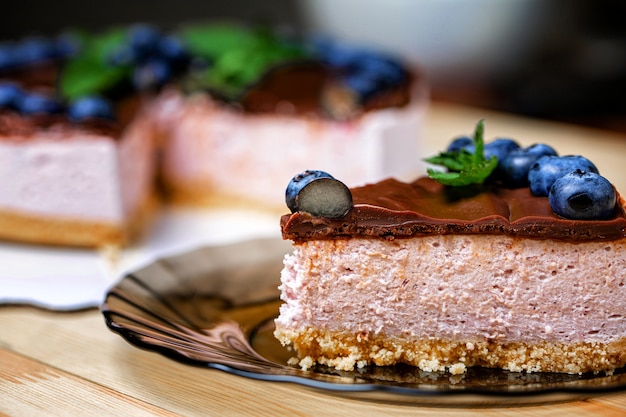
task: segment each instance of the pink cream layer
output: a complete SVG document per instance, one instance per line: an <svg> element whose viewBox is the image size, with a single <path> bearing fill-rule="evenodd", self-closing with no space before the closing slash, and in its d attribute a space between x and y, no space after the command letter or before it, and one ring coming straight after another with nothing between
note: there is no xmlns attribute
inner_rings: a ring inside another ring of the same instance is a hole
<svg viewBox="0 0 626 417"><path fill-rule="evenodd" d="M626 336L626 304L624 298L626 279L626 239L604 242L573 243L492 235L436 235L411 239L384 240L359 238L303 242L294 246L294 252L286 257L281 286L283 303L276 328L297 330L312 327L345 334L383 335L387 337L432 338L456 341L537 342L555 342L572 343L584 341L611 342Z"/></svg>
<svg viewBox="0 0 626 417"><path fill-rule="evenodd" d="M153 188L154 163L152 131L148 119L140 117L123 131L121 137L117 138L81 129L73 129L51 127L25 137L17 135L0 137L0 178L7 179L0 184L0 210L46 218L91 221L120 224L136 211L138 206L146 201Z"/></svg>

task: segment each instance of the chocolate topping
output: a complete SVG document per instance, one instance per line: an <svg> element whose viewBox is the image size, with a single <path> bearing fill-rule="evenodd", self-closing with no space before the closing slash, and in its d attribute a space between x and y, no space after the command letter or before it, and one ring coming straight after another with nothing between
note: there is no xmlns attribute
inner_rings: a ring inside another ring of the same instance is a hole
<svg viewBox="0 0 626 417"><path fill-rule="evenodd" d="M314 114L323 117L328 116L322 105L322 95L334 79L332 72L321 64L316 62L296 62L274 68L243 96L240 104L245 111L251 113L282 113L306 115ZM423 82L417 73L409 73L404 81L395 87L382 91L360 104L359 112L366 112L384 108L405 106L410 102L413 89L419 82Z"/></svg>
<svg viewBox="0 0 626 417"><path fill-rule="evenodd" d="M281 226L283 237L294 241L364 237L393 239L440 234L501 234L527 238L554 239L576 242L614 240L626 237L626 216L622 199L616 207L615 214L611 219L594 221L562 219L552 212L547 197L534 197L528 188L507 189L493 186L461 187L457 188L447 187L425 176L409 184L392 179L352 189L354 207L344 218L334 219L314 217L307 213L299 212L281 217Z"/></svg>

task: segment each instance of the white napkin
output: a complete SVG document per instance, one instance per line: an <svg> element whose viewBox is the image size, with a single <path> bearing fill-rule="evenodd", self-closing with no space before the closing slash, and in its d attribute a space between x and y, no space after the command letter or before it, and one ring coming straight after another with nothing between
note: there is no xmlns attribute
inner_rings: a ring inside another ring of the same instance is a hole
<svg viewBox="0 0 626 417"><path fill-rule="evenodd" d="M127 273L150 263L163 256L181 253L200 246L225 244L248 239L267 237L280 237L278 215L249 211L190 209L175 208L163 210L147 237L136 245L125 249L115 256L104 251L84 249L73 249L4 243L0 243L0 304L28 304L54 310L75 310L100 306L108 289Z"/></svg>

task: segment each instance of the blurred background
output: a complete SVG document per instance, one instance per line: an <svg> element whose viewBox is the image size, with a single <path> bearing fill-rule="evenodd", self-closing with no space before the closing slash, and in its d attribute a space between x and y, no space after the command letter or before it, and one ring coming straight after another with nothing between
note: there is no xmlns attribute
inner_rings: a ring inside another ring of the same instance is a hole
<svg viewBox="0 0 626 417"><path fill-rule="evenodd" d="M24 1L4 2L0 16L0 40L16 39L23 36L56 34L66 28L102 29L112 25L145 22L155 23L164 28L171 28L185 22L209 19L223 19L277 25L299 33L323 32L353 42L389 50L420 66L430 83L433 100L466 104L536 117L626 132L626 2L618 0L278 0L251 1L247 0L180 0L173 2L138 0L76 1Z"/></svg>

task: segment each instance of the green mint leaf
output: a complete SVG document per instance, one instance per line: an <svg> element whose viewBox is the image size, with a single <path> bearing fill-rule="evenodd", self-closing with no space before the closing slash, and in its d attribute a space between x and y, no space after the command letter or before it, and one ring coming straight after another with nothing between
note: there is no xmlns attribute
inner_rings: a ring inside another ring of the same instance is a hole
<svg viewBox="0 0 626 417"><path fill-rule="evenodd" d="M477 124L475 130L473 138L474 139L475 149L474 156L474 160L477 165L481 164L485 160L484 155L484 138L483 140L484 132L484 119L481 119Z"/></svg>
<svg viewBox="0 0 626 417"><path fill-rule="evenodd" d="M222 24L204 25L202 24L192 25L182 28L178 34L193 55L207 59L211 61L228 52L240 48L247 48L254 43L254 37L251 32L236 25L225 23Z"/></svg>
<svg viewBox="0 0 626 417"><path fill-rule="evenodd" d="M475 152L473 154L465 150L457 152L443 152L438 155L424 159L425 161L434 165L440 165L446 168L447 172L437 170L428 168L427 172L430 177L445 185L452 186L464 186L474 184L481 184L486 180L496 167L498 162L495 156L488 159L484 157L484 120L481 119L477 125L473 136L475 148Z"/></svg>
<svg viewBox="0 0 626 417"><path fill-rule="evenodd" d="M190 74L187 84L196 88L204 88L215 92L227 98L235 99L244 93L247 89L260 80L272 68L281 63L296 60L306 57L306 52L302 47L286 42L267 29L262 28L254 30L226 24L220 25L200 25L187 27L180 31L179 35L191 52L195 55L206 59L210 64L206 69Z"/></svg>
<svg viewBox="0 0 626 417"><path fill-rule="evenodd" d="M446 168L450 171L458 172L461 171L469 165L473 157L471 153L465 150L460 151L462 152L443 152L438 155L431 157L425 159L425 161L431 164L444 166Z"/></svg>
<svg viewBox="0 0 626 417"><path fill-rule="evenodd" d="M130 68L118 67L108 64L108 55L124 43L126 34L125 30L117 29L101 35L95 36L83 35L81 53L67 62L63 70L59 85L61 94L66 99L71 101L83 95L100 94L113 86L124 78L130 76Z"/></svg>

